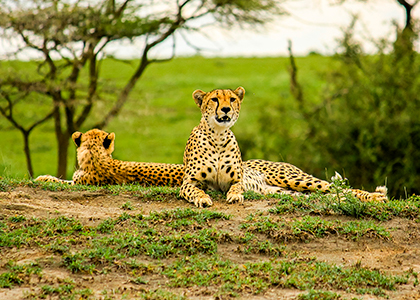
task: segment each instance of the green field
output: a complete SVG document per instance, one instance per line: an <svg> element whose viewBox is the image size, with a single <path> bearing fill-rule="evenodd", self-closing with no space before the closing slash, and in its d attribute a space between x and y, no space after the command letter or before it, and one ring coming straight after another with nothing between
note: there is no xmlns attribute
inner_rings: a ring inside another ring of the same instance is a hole
<svg viewBox="0 0 420 300"><path fill-rule="evenodd" d="M244 86L246 94L239 120L233 129L243 150L245 159L256 158L265 158L257 151L247 145L259 142L258 135L261 130L257 121L274 107L281 110L287 106L293 109L284 112L278 122L283 123L286 131L291 132L292 140L284 141L284 145L293 145L278 150L278 156L266 158L274 160L286 160L295 164L300 160L294 157L294 148L300 144L300 133L305 129L299 120L299 115L294 112L294 102L289 92L288 57L254 58L218 58L186 57L175 59L169 62L150 65L136 86L120 115L104 129L116 133L116 147L114 158L125 160L177 163L181 163L185 144L192 128L199 123L200 113L191 96L192 92L197 89L207 91L217 88L234 88ZM22 137L20 133L5 119L0 117L0 139L2 143L0 150L0 176L21 178L27 176ZM30 138L35 176L42 174L56 174L56 145L52 120L45 124L36 128ZM299 79L305 88L305 95L309 99L323 89L322 74L335 63L330 58L314 55L297 59L300 75ZM125 83L128 77L136 66L136 62L123 62L112 60L105 60L102 64L102 77L101 86L102 94L113 93L110 97L114 97ZM87 131L99 120L98 116L109 106L109 100L96 104L95 112L80 130ZM29 106L22 108L25 118L29 119L35 115L40 106ZM68 179L72 176L75 153L74 149L71 145ZM19 63L23 71L29 69L30 63ZM10 62L2 62L0 65L4 70ZM278 139L283 137L272 136L263 138ZM324 170L326 166L319 166L320 170Z"/></svg>

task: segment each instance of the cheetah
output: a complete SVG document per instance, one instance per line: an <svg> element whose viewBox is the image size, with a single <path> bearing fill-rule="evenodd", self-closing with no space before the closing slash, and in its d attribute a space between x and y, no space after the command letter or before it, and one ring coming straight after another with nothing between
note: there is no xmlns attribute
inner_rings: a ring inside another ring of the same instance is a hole
<svg viewBox="0 0 420 300"><path fill-rule="evenodd" d="M74 173L71 181L60 179L50 175L42 175L37 177L35 181L47 181L67 183L72 184L95 185L108 185L115 184L136 183L144 185L163 186L180 186L184 173L184 166L181 164L171 164L123 161L111 158L114 148L115 134L106 132L98 129L93 129L84 133L78 132L72 133L72 138L77 148L77 156L79 167Z"/></svg>
<svg viewBox="0 0 420 300"><path fill-rule="evenodd" d="M301 192L311 192L320 191L326 193L330 191L331 183L314 177L305 173L294 165L282 162L274 162L262 160L253 160L242 162L240 149L233 133L230 128L234 125L238 118L245 91L242 86L234 90L226 89L216 89L207 93L201 90L193 91L193 99L201 111L202 116L199 125L193 129L187 142L184 154L185 173L180 190L181 196L198 207L210 206L213 204L210 196L204 192L208 189L215 189L226 193L228 203L238 202L242 204L244 200L243 191L252 190L263 194L292 191ZM383 201L387 200L386 187L371 193L362 190L350 189L351 193L362 201Z"/></svg>

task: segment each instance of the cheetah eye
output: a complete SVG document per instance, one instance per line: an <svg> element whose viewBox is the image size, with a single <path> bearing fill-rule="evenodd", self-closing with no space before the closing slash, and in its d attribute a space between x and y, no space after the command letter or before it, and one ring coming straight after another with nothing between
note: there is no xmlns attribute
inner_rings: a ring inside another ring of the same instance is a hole
<svg viewBox="0 0 420 300"><path fill-rule="evenodd" d="M216 97L210 99L213 100L211 101L218 102L218 98Z"/></svg>
<svg viewBox="0 0 420 300"><path fill-rule="evenodd" d="M229 101L233 102L237 99L233 97L229 99L231 100Z"/></svg>

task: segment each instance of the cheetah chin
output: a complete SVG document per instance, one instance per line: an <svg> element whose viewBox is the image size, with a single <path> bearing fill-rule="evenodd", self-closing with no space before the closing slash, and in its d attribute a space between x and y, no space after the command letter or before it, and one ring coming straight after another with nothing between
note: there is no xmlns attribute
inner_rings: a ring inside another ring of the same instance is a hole
<svg viewBox="0 0 420 300"><path fill-rule="evenodd" d="M215 118L218 123L228 123L232 120L229 116L225 115L226 116L219 117L215 116L217 117Z"/></svg>

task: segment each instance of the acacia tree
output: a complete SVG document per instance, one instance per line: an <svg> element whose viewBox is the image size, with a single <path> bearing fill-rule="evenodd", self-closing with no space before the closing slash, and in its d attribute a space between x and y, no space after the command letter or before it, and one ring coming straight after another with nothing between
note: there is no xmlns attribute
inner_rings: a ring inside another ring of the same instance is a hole
<svg viewBox="0 0 420 300"><path fill-rule="evenodd" d="M1 75L0 82L0 113L10 121L12 125L20 130L24 137L28 171L31 177L33 173L30 156L29 134L35 127L48 119L53 118L58 150L57 176L64 177L66 173L69 142L71 134L79 129L94 109L99 98L98 83L101 75L100 62L106 55L106 50L110 44L124 40L142 39L143 45L139 52L138 64L123 88L119 91L110 108L97 123L95 127L102 128L120 112L134 86L151 63L169 60L175 55L163 60L150 58L150 52L153 48L172 37L175 50L175 32L198 31L204 22L195 22L202 19L221 26L244 25L244 24L257 25L264 24L274 16L283 13L279 6L281 1L269 0L170 0L163 1L143 0L100 0L96 1L82 0L0 0L0 33L2 38L19 43L15 54L30 50L38 55L39 60L33 61L35 72L29 73L15 68ZM39 102L36 108L37 116L30 125L22 125L28 118L13 115L14 107L23 102L28 105L26 111L30 109L34 96ZM82 78L82 72L87 72L87 80Z"/></svg>

